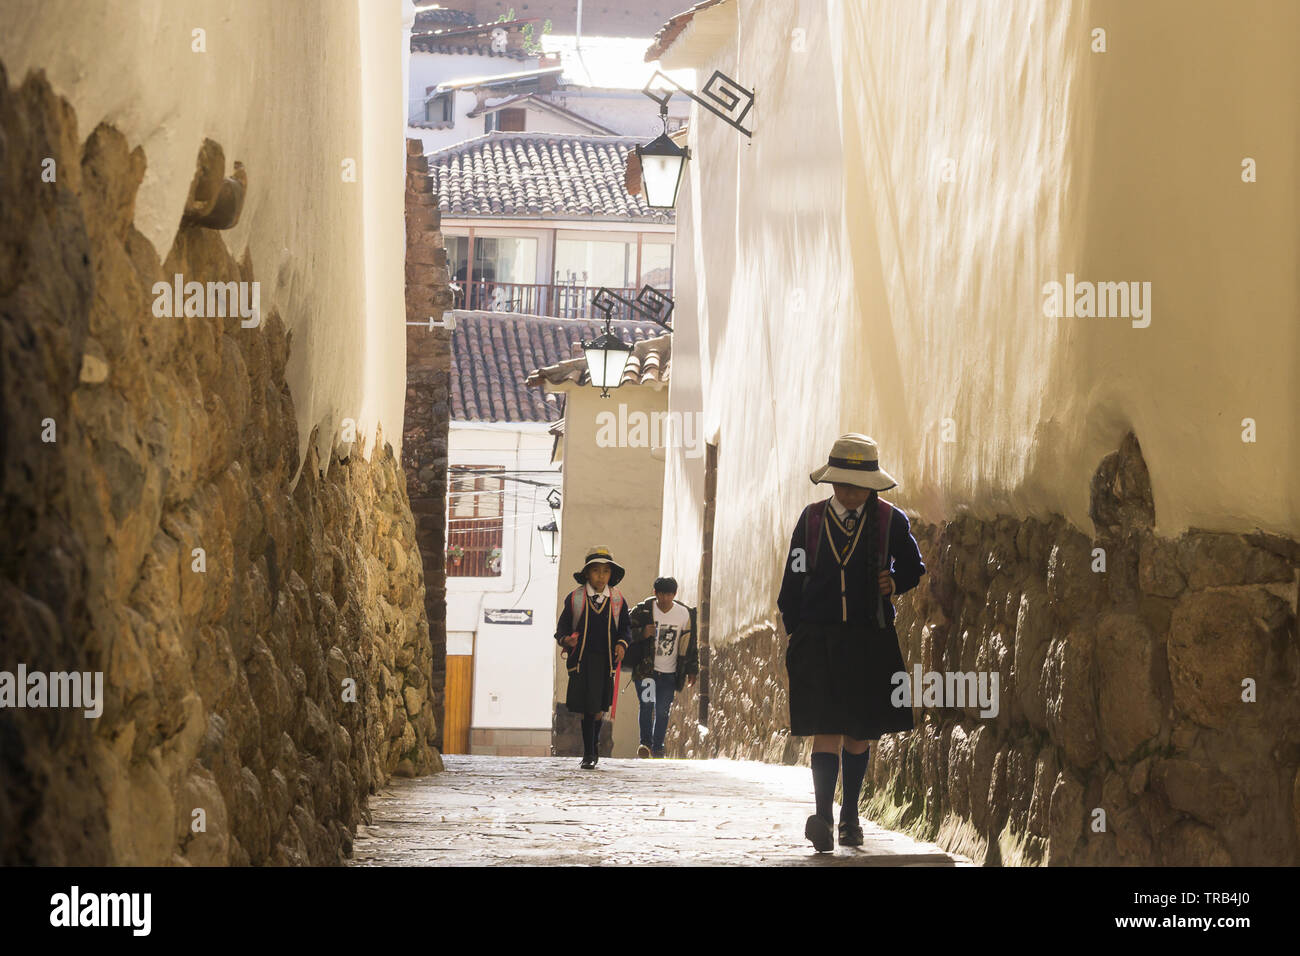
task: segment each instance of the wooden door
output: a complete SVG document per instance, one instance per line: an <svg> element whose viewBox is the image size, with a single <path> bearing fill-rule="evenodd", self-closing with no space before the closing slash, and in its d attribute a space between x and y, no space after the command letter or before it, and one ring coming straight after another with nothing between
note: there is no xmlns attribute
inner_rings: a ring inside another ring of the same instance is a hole
<svg viewBox="0 0 1300 956"><path fill-rule="evenodd" d="M444 699L443 752L449 754L469 754L472 690L473 654L461 655L447 655L446 660L446 678Z"/></svg>

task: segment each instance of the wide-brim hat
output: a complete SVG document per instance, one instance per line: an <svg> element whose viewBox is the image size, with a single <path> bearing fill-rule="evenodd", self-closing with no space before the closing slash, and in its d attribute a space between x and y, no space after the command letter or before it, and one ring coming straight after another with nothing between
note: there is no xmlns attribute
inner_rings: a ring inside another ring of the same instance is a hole
<svg viewBox="0 0 1300 956"><path fill-rule="evenodd" d="M826 464L809 475L812 483L843 483L878 491L887 490L896 486L897 482L892 476L879 467L877 446L873 439L860 433L849 433L839 437L833 444Z"/></svg>
<svg viewBox="0 0 1300 956"><path fill-rule="evenodd" d="M575 580L580 584L586 584L586 571L592 564L603 563L611 565L610 586L615 586L621 581L625 574L625 569L613 559L611 551L605 547L593 547L588 552L582 569L574 573Z"/></svg>

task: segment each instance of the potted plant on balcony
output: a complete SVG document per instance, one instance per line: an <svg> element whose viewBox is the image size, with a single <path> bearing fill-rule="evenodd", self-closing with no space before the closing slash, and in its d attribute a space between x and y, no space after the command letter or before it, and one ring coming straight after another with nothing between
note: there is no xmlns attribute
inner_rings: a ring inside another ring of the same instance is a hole
<svg viewBox="0 0 1300 956"><path fill-rule="evenodd" d="M460 566L464 553L464 549L458 545L453 545L447 549L446 555L452 567L456 567Z"/></svg>
<svg viewBox="0 0 1300 956"><path fill-rule="evenodd" d="M491 574L499 574L501 569L502 548L496 547L489 552L488 559L488 567Z"/></svg>

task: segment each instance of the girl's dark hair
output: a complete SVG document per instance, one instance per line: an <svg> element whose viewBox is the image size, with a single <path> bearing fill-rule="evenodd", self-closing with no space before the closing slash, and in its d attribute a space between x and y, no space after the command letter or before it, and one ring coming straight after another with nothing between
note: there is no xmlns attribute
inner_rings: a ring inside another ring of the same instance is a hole
<svg viewBox="0 0 1300 956"><path fill-rule="evenodd" d="M653 586L654 593L667 593L676 594L679 586L673 577L662 577L655 579Z"/></svg>

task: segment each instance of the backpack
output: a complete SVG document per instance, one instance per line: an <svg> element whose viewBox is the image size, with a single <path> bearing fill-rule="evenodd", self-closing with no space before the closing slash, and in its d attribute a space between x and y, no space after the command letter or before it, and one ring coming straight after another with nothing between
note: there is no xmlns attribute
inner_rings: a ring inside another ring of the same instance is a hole
<svg viewBox="0 0 1300 956"><path fill-rule="evenodd" d="M582 629L581 615L585 612L586 602L586 585L581 585L570 594L568 599L570 607L572 624L575 631L581 633ZM623 596L617 588L611 585L608 589L610 593L609 599L612 624L616 624L622 609L624 602Z"/></svg>
<svg viewBox="0 0 1300 956"><path fill-rule="evenodd" d="M809 567L808 576L805 580L805 588L816 565L817 556L820 549L820 532L826 509L830 502L829 498L809 505L805 512L804 531L804 550L808 557ZM877 495L877 523L879 530L879 568L888 569L888 541L893 505ZM877 604L877 622L880 627L884 628L883 596L879 596Z"/></svg>

